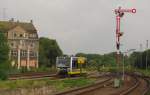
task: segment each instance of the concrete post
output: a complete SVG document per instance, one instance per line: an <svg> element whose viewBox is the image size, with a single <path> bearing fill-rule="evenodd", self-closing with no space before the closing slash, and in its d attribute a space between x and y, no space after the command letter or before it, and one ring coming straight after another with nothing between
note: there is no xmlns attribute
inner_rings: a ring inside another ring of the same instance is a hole
<svg viewBox="0 0 150 95"><path fill-rule="evenodd" d="M20 47L18 47L18 69L20 69Z"/></svg>
<svg viewBox="0 0 150 95"><path fill-rule="evenodd" d="M9 60L11 60L11 55L12 57L11 53L11 50L9 50Z"/></svg>
<svg viewBox="0 0 150 95"><path fill-rule="evenodd" d="M27 67L28 71L30 68L29 69L30 59L30 50L28 45L27 54Z"/></svg>
<svg viewBox="0 0 150 95"><path fill-rule="evenodd" d="M39 57L38 59L39 55L38 50L37 52L37 57L36 68L40 67L39 66Z"/></svg>
<svg viewBox="0 0 150 95"><path fill-rule="evenodd" d="M72 72L72 63L73 57L71 57L70 62L70 72Z"/></svg>

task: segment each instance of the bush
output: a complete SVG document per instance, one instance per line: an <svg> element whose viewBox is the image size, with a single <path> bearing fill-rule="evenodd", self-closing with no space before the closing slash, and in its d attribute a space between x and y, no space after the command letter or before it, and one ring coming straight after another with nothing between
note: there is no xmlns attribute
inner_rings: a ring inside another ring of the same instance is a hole
<svg viewBox="0 0 150 95"><path fill-rule="evenodd" d="M6 80L8 77L8 73L6 73L6 70L0 69L0 79L2 80Z"/></svg>
<svg viewBox="0 0 150 95"><path fill-rule="evenodd" d="M115 72L117 72L117 68L109 68L109 72L117 73Z"/></svg>

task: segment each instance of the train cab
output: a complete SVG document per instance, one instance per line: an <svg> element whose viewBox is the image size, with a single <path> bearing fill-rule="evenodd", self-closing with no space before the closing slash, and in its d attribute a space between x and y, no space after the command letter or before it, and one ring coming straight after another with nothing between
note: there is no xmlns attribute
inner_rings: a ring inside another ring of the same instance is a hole
<svg viewBox="0 0 150 95"><path fill-rule="evenodd" d="M85 71L86 63L86 58L84 57L57 57L56 60L56 66L58 70L58 74L61 75L66 75L64 76L73 75L79 75L87 72Z"/></svg>

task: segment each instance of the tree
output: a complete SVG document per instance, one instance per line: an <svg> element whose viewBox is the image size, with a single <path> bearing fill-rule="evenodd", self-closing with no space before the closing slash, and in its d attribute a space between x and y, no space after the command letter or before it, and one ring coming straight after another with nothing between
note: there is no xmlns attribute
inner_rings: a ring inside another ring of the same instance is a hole
<svg viewBox="0 0 150 95"><path fill-rule="evenodd" d="M145 50L147 51L139 52L133 52L130 57L131 64L136 67L138 68L145 69L146 67L146 55L147 57L147 65L149 68L150 64L150 56L149 58L150 54L150 50Z"/></svg>
<svg viewBox="0 0 150 95"><path fill-rule="evenodd" d="M7 73L9 69L8 69L10 66L9 61L8 63L9 55L8 57L9 51L9 47L7 43L7 39L4 33L2 32L0 32L0 79L2 79L2 80L7 78Z"/></svg>
<svg viewBox="0 0 150 95"><path fill-rule="evenodd" d="M0 32L0 63L3 63L7 61L9 57L8 55L9 51L9 47L7 43L7 39L4 34L5 33Z"/></svg>
<svg viewBox="0 0 150 95"><path fill-rule="evenodd" d="M113 53L103 54L105 55L95 54L89 54L81 53L77 53L76 56L82 56L87 58L87 67L92 68L90 67L97 69L99 71L102 66L116 66L116 62L115 57L116 59L115 54L115 52L111 52Z"/></svg>
<svg viewBox="0 0 150 95"><path fill-rule="evenodd" d="M55 65L56 59L57 56L61 56L63 54L62 51L58 45L56 41L57 40L50 39L43 37L42 36L39 40L39 64L40 66L44 66L48 67L46 66L50 67L54 65Z"/></svg>

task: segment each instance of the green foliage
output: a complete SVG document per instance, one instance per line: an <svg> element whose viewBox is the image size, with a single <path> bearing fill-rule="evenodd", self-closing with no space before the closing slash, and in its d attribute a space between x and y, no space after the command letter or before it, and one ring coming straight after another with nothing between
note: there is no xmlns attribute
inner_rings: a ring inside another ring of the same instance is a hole
<svg viewBox="0 0 150 95"><path fill-rule="evenodd" d="M62 52L57 43L56 40L49 39L47 38L41 37L39 40L39 64L40 66L44 66L48 67L46 66L50 67L54 65L56 60L57 55L58 56L61 56L62 54Z"/></svg>
<svg viewBox="0 0 150 95"><path fill-rule="evenodd" d="M81 87L86 85L94 83L94 80L85 78L81 78L77 79L67 79L59 81L58 81L55 83L54 84L56 88L58 91L61 90L65 90L69 88Z"/></svg>
<svg viewBox="0 0 150 95"><path fill-rule="evenodd" d="M7 74L10 67L9 60L8 62L9 56L8 57L9 52L9 47L7 43L7 38L6 38L4 33L2 32L0 32L0 79L3 80L7 79Z"/></svg>
<svg viewBox="0 0 150 95"><path fill-rule="evenodd" d="M1 33L0 31L0 63L3 63L7 61L9 57L8 55L9 51L9 47L7 43L7 39L2 31Z"/></svg>
<svg viewBox="0 0 150 95"><path fill-rule="evenodd" d="M113 52L111 53L106 54L102 55L96 54L91 54L77 53L76 56L82 56L87 58L87 66L88 70L93 69L94 70L101 71L103 66L116 66L116 65L115 61L116 63L115 58L115 53Z"/></svg>
<svg viewBox="0 0 150 95"><path fill-rule="evenodd" d="M149 76L150 78L150 69L148 70L137 69L137 71L141 73L146 76Z"/></svg>
<svg viewBox="0 0 150 95"><path fill-rule="evenodd" d="M6 80L8 78L8 74L7 73L4 69L0 69L0 79L2 80Z"/></svg>
<svg viewBox="0 0 150 95"><path fill-rule="evenodd" d="M144 69L146 68L146 55L147 57L147 66L150 67L150 50L147 50L143 52L133 52L129 58L132 65L132 66L137 68Z"/></svg>
<svg viewBox="0 0 150 95"><path fill-rule="evenodd" d="M104 54L103 57L103 62L105 66L116 66L116 58L115 54L116 56L115 52L111 52L113 53Z"/></svg>
<svg viewBox="0 0 150 95"><path fill-rule="evenodd" d="M94 79L80 78L75 79L71 79L55 80L51 80L48 78L44 78L46 79L31 80L19 80L9 81L11 80L4 81L0 81L0 88L3 89L10 89L25 88L30 88L28 89L33 88L47 86L52 86L55 90L60 91L65 90L69 88L79 87L94 83Z"/></svg>
<svg viewBox="0 0 150 95"><path fill-rule="evenodd" d="M117 71L117 69L112 67L108 69L109 72L113 72L116 73Z"/></svg>

